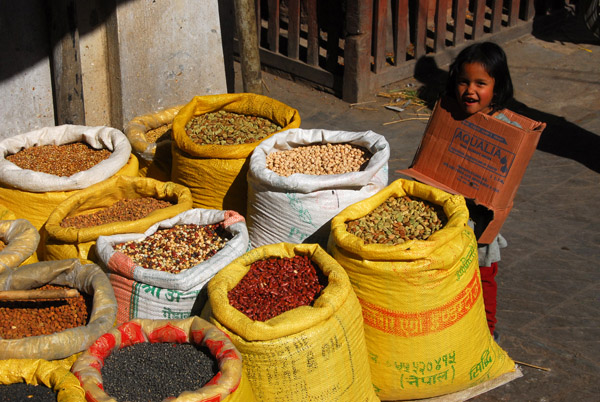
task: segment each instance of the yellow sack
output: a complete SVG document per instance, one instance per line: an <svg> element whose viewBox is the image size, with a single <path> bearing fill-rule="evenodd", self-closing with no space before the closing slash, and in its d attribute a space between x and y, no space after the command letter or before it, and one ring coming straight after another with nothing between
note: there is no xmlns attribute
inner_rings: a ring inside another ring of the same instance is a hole
<svg viewBox="0 0 600 402"><path fill-rule="evenodd" d="M248 168L250 154L261 141L249 144L235 145L200 145L195 143L185 131L186 124L193 118L202 114L221 110L266 118L282 127L280 131L300 127L300 117L298 111L278 101L265 96L247 93L197 96L180 110L173 122L172 180L188 187L192 193L195 208L234 210L244 216L246 212L247 186L246 176Z"/></svg>
<svg viewBox="0 0 600 402"><path fill-rule="evenodd" d="M170 181L172 160L171 150L172 142L172 128L167 131L159 141L147 137L147 133L151 130L157 129L172 124L174 118L182 107L182 105L136 117L130 121L124 131L132 146L133 151L138 158L140 165L139 174L143 177L148 177L163 181Z"/></svg>
<svg viewBox="0 0 600 402"><path fill-rule="evenodd" d="M133 233L142 233L151 226L160 221L171 218L182 212L190 209L192 205L192 198L189 189L181 185L171 182L161 182L150 178L119 176L115 177L82 190L58 205L49 217L41 233L43 243L42 260L58 260L72 258L78 258L84 263L101 263L100 259L96 254L95 245L99 236L108 236L116 234ZM75 215L90 214L107 207L122 199L152 197L171 201L174 205L154 211L144 218L135 221L115 222L82 229L71 227L64 228L59 225L64 218Z"/></svg>
<svg viewBox="0 0 600 402"><path fill-rule="evenodd" d="M196 402L200 401L247 402L254 402L255 398L247 381L243 375L241 355L223 332L207 321L199 317L191 317L186 319L176 320L164 320L134 319L121 325L100 337L90 348L80 355L73 365L72 371L80 381L90 400L101 402L115 402L102 388L102 378L100 369L104 364L105 359L115 350L142 342L166 342L189 343L208 347L213 355L217 359L220 371L210 382L200 389L185 391L168 402ZM166 377L177 373L165 373Z"/></svg>
<svg viewBox="0 0 600 402"><path fill-rule="evenodd" d="M28 221L24 219L18 219L14 220L0 220L0 238L7 245L0 252L0 274L6 271L14 269L22 265L38 262L36 251L40 240L40 235L34 226Z"/></svg>
<svg viewBox="0 0 600 402"><path fill-rule="evenodd" d="M344 270L318 244L299 244L279 243L253 249L232 262L217 274L208 284L209 306L206 313L217 327L226 332L243 357L245 371L258 401L278 401L293 402L316 401L378 401L372 386L359 304ZM253 320L229 304L228 293L247 274L253 262L270 258L290 258L298 255L308 255L328 278L328 284L312 306L302 306L285 312L264 322Z"/></svg>
<svg viewBox="0 0 600 402"><path fill-rule="evenodd" d="M48 284L66 286L77 289L81 292L93 296L93 309L89 317L87 325L68 329L49 335L35 336L18 339L0 339L0 360L16 358L55 360L67 358L86 349L101 335L114 326L117 312L117 305L113 290L108 278L99 266L94 264L83 265L75 259L56 261L47 261L26 265L4 275L0 275L0 290L25 290L39 287Z"/></svg>
<svg viewBox="0 0 600 402"><path fill-rule="evenodd" d="M43 385L53 390L56 394L57 402L86 402L85 393L78 380L69 370L70 367L64 367L63 361L49 361L41 359L9 359L5 360L0 360L0 384L5 385L20 383L22 382L33 385Z"/></svg>
<svg viewBox="0 0 600 402"><path fill-rule="evenodd" d="M459 195L452 195L425 184L399 179L372 197L346 208L332 220L328 251L346 270L361 304L373 383L380 400L395 400L418 399L442 395L465 389L515 370L515 364L494 341L487 326L478 266L477 245L473 231L467 225L469 215L464 198ZM392 196L405 196L416 197L442 206L449 222L426 240L410 240L400 245L366 244L359 238L346 231L346 222L363 217Z"/></svg>
<svg viewBox="0 0 600 402"><path fill-rule="evenodd" d="M15 214L11 210L7 208L2 205L0 205L0 220L13 220L17 219Z"/></svg>
<svg viewBox="0 0 600 402"><path fill-rule="evenodd" d="M45 127L41 129L0 140L0 204L13 211L17 218L28 219L39 231L55 207L63 201L80 190L114 176L138 176L139 162L131 152L131 146L125 135L117 129L102 126L94 127L70 125L63 125L52 127ZM111 156L90 169L80 172L68 177L57 176L20 168L4 158L9 155L33 146L56 145L68 144L74 142L84 142L96 149L111 149Z"/></svg>

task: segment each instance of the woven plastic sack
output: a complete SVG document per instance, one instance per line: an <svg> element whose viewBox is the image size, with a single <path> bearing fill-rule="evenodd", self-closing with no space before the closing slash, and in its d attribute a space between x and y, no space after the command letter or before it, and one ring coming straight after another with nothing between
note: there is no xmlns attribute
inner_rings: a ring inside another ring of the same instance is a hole
<svg viewBox="0 0 600 402"><path fill-rule="evenodd" d="M56 402L86 402L85 393L77 378L69 371L70 367L64 367L63 361L49 361L41 359L8 359L6 360L0 360L0 384L5 385L20 383L26 383L32 385L43 385L53 390L56 394Z"/></svg>
<svg viewBox="0 0 600 402"><path fill-rule="evenodd" d="M89 187L75 194L58 205L50 215L44 228L41 232L41 238L43 250L41 260L56 260L72 258L78 258L84 263L100 263L95 248L97 237L125 233L141 233L154 224L158 222L172 217L191 208L192 204L192 198L189 189L181 185L171 182L163 182L149 178L120 176L115 176L105 181ZM136 198L153 197L159 199L171 201L174 205L154 211L145 217L137 220L108 223L87 228L61 227L60 224L64 218L75 215L90 214L110 206L119 200Z"/></svg>
<svg viewBox="0 0 600 402"><path fill-rule="evenodd" d="M247 182L248 160L251 153L260 142L238 145L200 145L194 142L185 131L186 124L193 118L202 114L221 110L246 115L252 115L268 119L282 127L281 131L292 128L299 128L301 120L298 111L278 101L265 96L247 93L197 96L180 110L173 122L172 180L190 188L194 201L194 207L210 209L234 210L244 216L246 215Z"/></svg>
<svg viewBox="0 0 600 402"><path fill-rule="evenodd" d="M370 374L360 307L346 274L339 264L317 244L298 244L281 243L252 249L219 272L208 285L209 301L205 313L216 326L226 332L243 357L244 368L258 401L284 401L288 402L321 401L378 401L370 381ZM247 274L253 262L270 258L290 258L298 255L306 255L328 277L328 284L311 306L302 306L285 312L264 322L253 320L229 304L228 293Z"/></svg>
<svg viewBox="0 0 600 402"><path fill-rule="evenodd" d="M27 219L39 230L55 207L64 200L78 191L117 175L138 176L138 159L131 152L131 146L124 133L116 129L102 126L94 127L70 125L63 125L54 127L48 127L12 137L0 141L0 204L13 211L17 218ZM84 142L96 149L107 149L112 152L110 157L91 168L68 177L64 177L20 168L4 158L9 155L30 147L48 145L64 145L75 142Z"/></svg>
<svg viewBox="0 0 600 402"><path fill-rule="evenodd" d="M0 290L25 290L39 287L47 284L67 286L76 289L93 297L93 309L88 320L88 325L68 329L49 335L35 336L18 339L0 339L0 359L18 358L54 360L63 359L85 350L100 336L114 326L116 318L117 306L113 291L107 276L98 265L92 264L83 265L75 259L56 261L45 261L27 265L0 277Z"/></svg>
<svg viewBox="0 0 600 402"><path fill-rule="evenodd" d="M348 207L332 220L328 251L346 270L362 307L367 347L369 352L372 378L378 397L383 400L401 400L427 398L456 392L482 383L515 369L515 364L503 350L494 342L487 325L478 266L477 245L474 233L467 224L469 215L464 198L459 195L453 195L421 183L399 179L372 197ZM398 197L406 195L428 201L443 207L448 222L426 240L409 240L400 245L368 244L346 230L346 222L361 218L393 196Z"/></svg>
<svg viewBox="0 0 600 402"><path fill-rule="evenodd" d="M181 320L151 320L135 319L123 324L100 337L97 341L76 360L71 370L80 381L87 395L89 400L100 402L116 402L103 389L101 371L105 360L113 351L139 343L146 342L161 342L190 343L208 347L213 355L217 359L220 371L212 380L200 389L184 391L179 395L167 401L172 402L220 401L225 402L254 402L255 399L247 380L243 374L241 355L225 334L207 321L198 317L192 317ZM165 375L177 375L177 373L165 373Z"/></svg>
<svg viewBox="0 0 600 402"><path fill-rule="evenodd" d="M17 268L22 265L38 262L36 251L38 247L40 239L40 235L36 229L28 220L22 219L14 220L0 220L0 237L6 245L0 252L0 274Z"/></svg>
<svg viewBox="0 0 600 402"><path fill-rule="evenodd" d="M326 249L330 229L330 220L346 207L371 196L388 185L388 163L390 152L389 144L384 137L371 131L361 132L332 131L317 129L307 130L299 129L292 129L276 134L260 143L251 155L248 176L248 191L247 214L248 229L251 245L255 247L282 242L299 243L317 243ZM331 175L318 175L296 174L286 177L280 175L267 168L267 157L270 153L289 150L308 145L333 144L345 144L363 147L372 154L367 166L362 171Z"/></svg>
<svg viewBox="0 0 600 402"><path fill-rule="evenodd" d="M183 105L178 106L136 117L129 122L124 131L132 146L134 154L138 157L140 165L139 172L140 176L144 177L148 177L163 181L171 181L171 173L172 157L171 152L172 142L171 127L158 141L147 136L149 131L166 126L165 128L172 124L174 118Z"/></svg>
<svg viewBox="0 0 600 402"><path fill-rule="evenodd" d="M236 258L244 254L248 247L248 234L243 217L234 211L211 210L196 208L184 212L172 218L156 223L143 233L102 236L98 238L97 247L99 258L108 269L110 280L114 290L118 305L117 323L121 324L134 318L157 319L186 318L201 311L206 301L206 286L216 273ZM203 262L178 273L174 273L144 268L138 265L128 256L114 249L114 245L130 241L140 241L159 230L185 224L206 225L222 223L225 229L232 237L218 252Z"/></svg>

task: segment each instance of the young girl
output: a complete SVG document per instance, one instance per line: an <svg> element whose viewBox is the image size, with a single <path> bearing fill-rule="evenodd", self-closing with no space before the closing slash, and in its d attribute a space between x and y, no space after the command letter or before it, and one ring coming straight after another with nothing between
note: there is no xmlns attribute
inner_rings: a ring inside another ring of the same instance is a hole
<svg viewBox="0 0 600 402"><path fill-rule="evenodd" d="M505 53L500 46L492 42L481 42L469 46L461 51L451 65L446 88L446 96L455 98L466 117L478 112L485 113L520 127L518 123L511 121L501 112L513 97L513 87ZM507 246L506 240L499 234L491 244L478 244L479 262L486 315L490 331L497 341L498 335L495 330L497 285L495 279L500 259L500 249ZM475 215L475 207L470 205L471 216ZM471 226L476 226L475 221L470 221Z"/></svg>

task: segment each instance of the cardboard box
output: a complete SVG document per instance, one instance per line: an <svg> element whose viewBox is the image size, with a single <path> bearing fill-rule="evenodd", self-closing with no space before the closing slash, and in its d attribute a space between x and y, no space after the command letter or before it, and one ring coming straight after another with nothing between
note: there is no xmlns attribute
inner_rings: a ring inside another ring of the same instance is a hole
<svg viewBox="0 0 600 402"><path fill-rule="evenodd" d="M435 106L421 143L409 168L398 172L435 187L451 193L464 195L470 205L471 217L475 222L475 233L480 244L488 244L493 241L513 206L513 201L528 164L546 124L535 121L507 110L502 112L511 120L520 124L521 128L480 112L462 120L459 105L452 98L442 98Z"/></svg>

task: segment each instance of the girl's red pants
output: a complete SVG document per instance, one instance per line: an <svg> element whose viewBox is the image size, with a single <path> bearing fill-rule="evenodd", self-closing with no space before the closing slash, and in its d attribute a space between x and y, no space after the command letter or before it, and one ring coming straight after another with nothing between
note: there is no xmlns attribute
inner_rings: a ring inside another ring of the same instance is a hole
<svg viewBox="0 0 600 402"><path fill-rule="evenodd" d="M497 320L496 319L497 293L497 284L495 279L498 269L498 263L494 262L490 266L484 267L480 267L480 272L482 284L482 289L485 308L486 316L490 333L493 334Z"/></svg>

